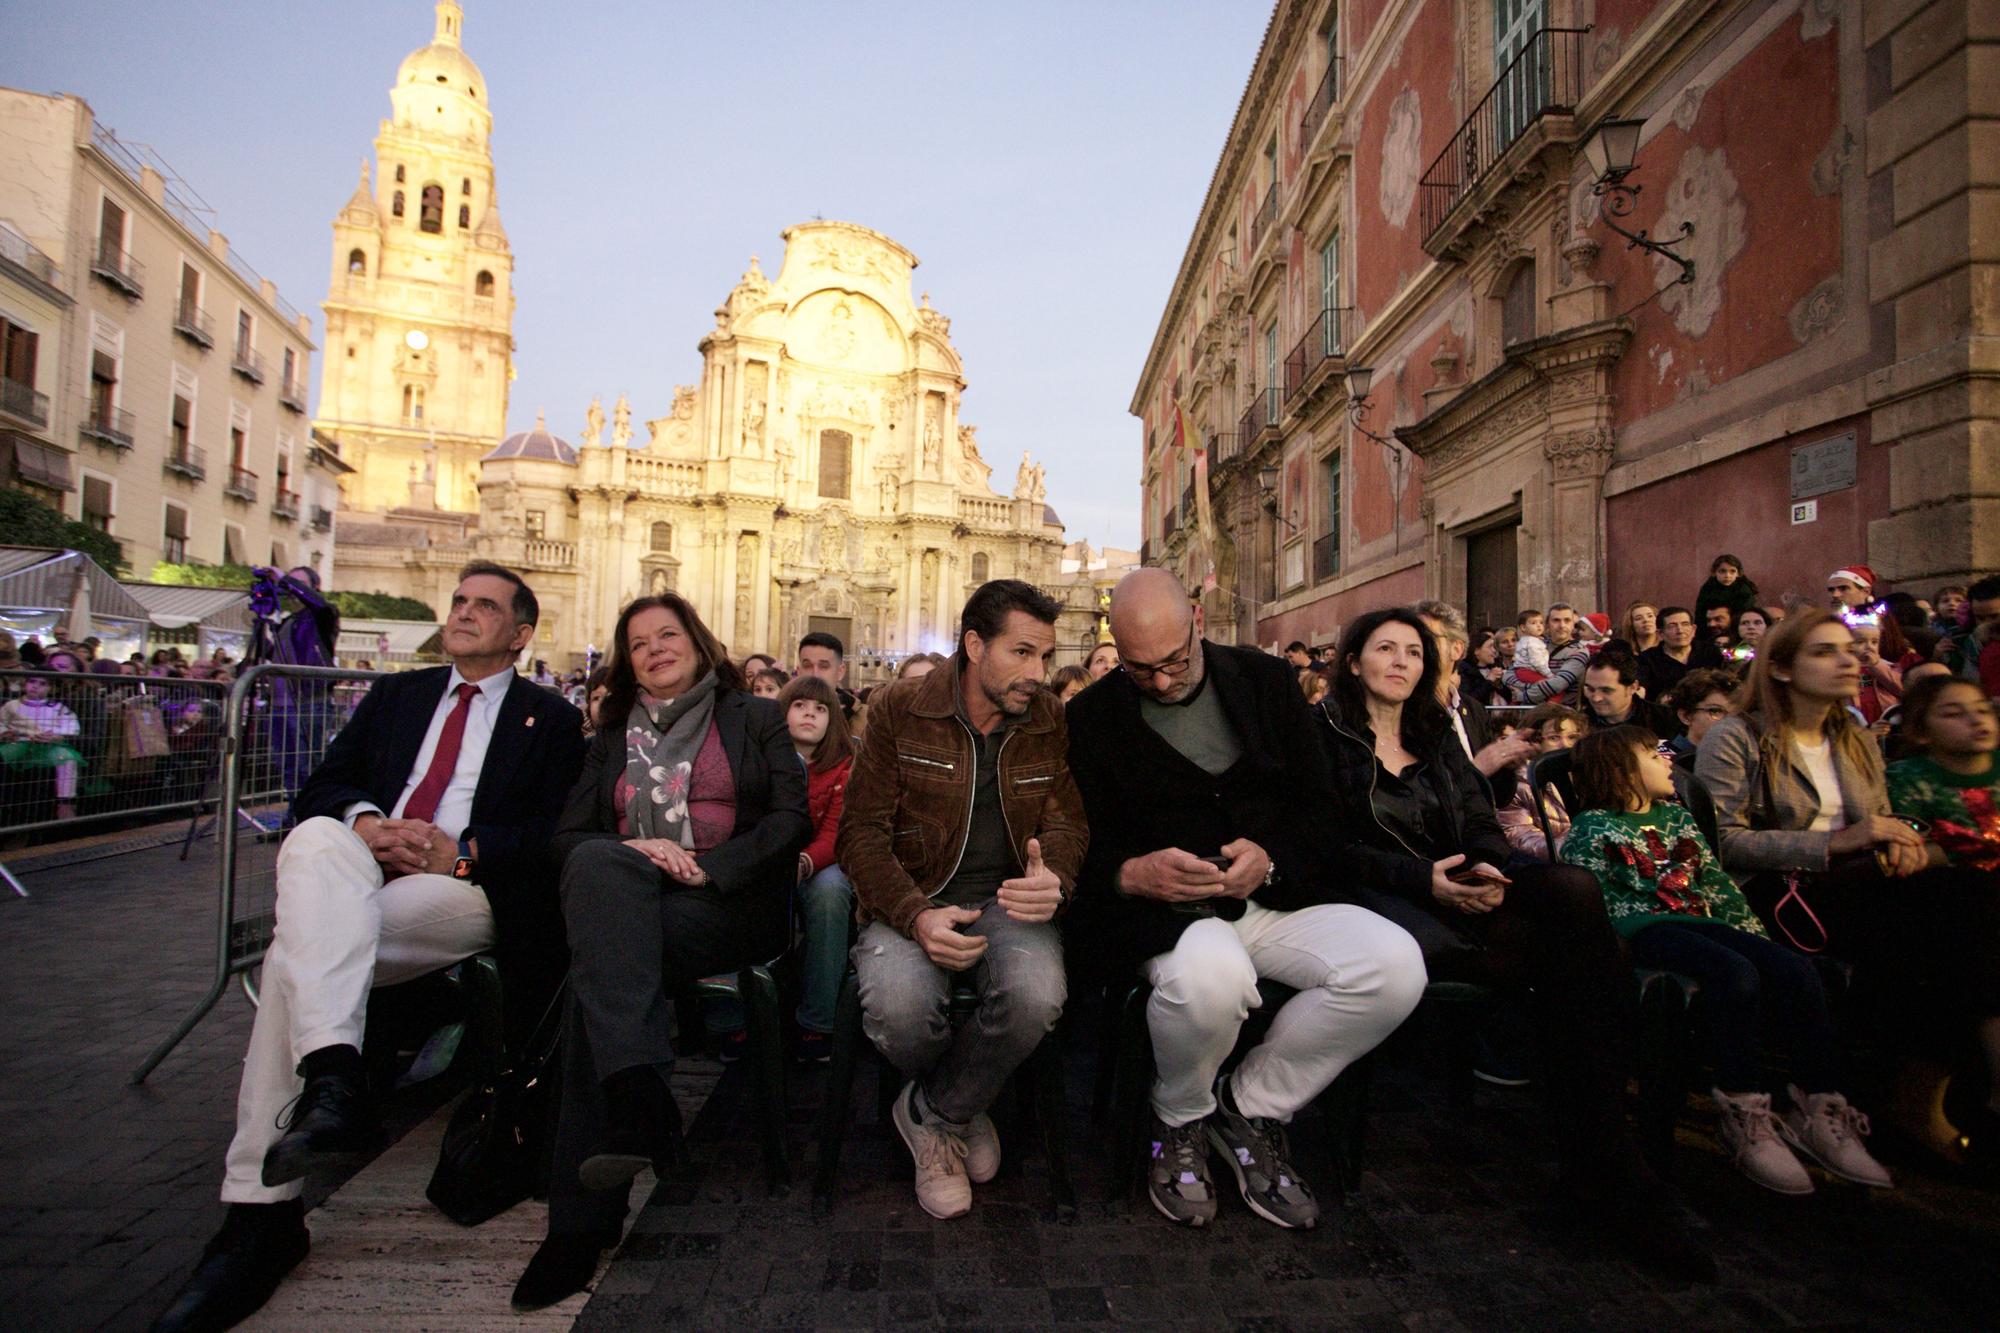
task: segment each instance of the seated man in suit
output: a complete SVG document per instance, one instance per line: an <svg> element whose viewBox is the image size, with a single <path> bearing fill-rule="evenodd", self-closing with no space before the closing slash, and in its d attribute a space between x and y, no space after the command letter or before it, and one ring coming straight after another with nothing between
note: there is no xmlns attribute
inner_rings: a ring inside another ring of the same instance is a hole
<svg viewBox="0 0 2000 1333"><path fill-rule="evenodd" d="M293 829L278 856L276 926L263 966L262 1002L252 1028L221 1196L230 1207L224 1225L156 1329L224 1329L258 1309L307 1250L300 1179L321 1164L376 1150L382 1135L366 1099L360 1047L370 989L425 974L497 946L510 1036L523 1035L548 1002L568 960L548 845L565 795L580 771L584 749L578 710L515 673L512 665L533 636L539 604L520 576L498 565L478 561L464 568L440 635L453 665L379 679L295 796Z"/></svg>

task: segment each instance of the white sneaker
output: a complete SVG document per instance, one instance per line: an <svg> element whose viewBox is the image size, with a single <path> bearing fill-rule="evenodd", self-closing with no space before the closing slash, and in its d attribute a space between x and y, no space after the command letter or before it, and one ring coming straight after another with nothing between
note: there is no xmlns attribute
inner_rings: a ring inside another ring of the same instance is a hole
<svg viewBox="0 0 2000 1333"><path fill-rule="evenodd" d="M1814 1187L1809 1174L1792 1152L1771 1109L1771 1097L1767 1094L1729 1095L1713 1088L1710 1095L1719 1113L1718 1129L1720 1138L1735 1167L1755 1183L1780 1194L1801 1195L1813 1193Z"/></svg>
<svg viewBox="0 0 2000 1333"><path fill-rule="evenodd" d="M1787 1089L1794 1107L1784 1115L1784 1122L1795 1145L1830 1173L1855 1183L1878 1188L1894 1188L1894 1182L1889 1172L1868 1152L1861 1140L1871 1132L1867 1116L1853 1107L1840 1093L1804 1094L1795 1084Z"/></svg>
<svg viewBox="0 0 2000 1333"><path fill-rule="evenodd" d="M996 1129L988 1115L981 1113L972 1118L961 1136L966 1148L965 1162L966 1172L971 1182L981 1184L989 1182L997 1175L1001 1162L1001 1148Z"/></svg>
<svg viewBox="0 0 2000 1333"><path fill-rule="evenodd" d="M959 1136L936 1124L917 1121L912 1105L916 1087L913 1080L898 1096L892 1109L892 1121L912 1153L915 1164L915 1191L920 1206L931 1216L945 1221L968 1213L973 1198L965 1167L967 1148Z"/></svg>

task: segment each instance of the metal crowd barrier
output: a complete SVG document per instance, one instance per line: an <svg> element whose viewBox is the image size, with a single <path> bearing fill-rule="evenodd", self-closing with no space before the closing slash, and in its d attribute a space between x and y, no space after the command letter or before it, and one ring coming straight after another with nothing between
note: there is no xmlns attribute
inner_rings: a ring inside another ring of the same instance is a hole
<svg viewBox="0 0 2000 1333"><path fill-rule="evenodd" d="M229 685L225 682L88 672L12 669L0 671L0 836L37 841L151 817L169 816L198 808L217 771ZM27 892L1 862L0 881L22 897Z"/></svg>
<svg viewBox="0 0 2000 1333"><path fill-rule="evenodd" d="M236 976L254 1000L247 974L261 963L272 934L276 894L275 869L281 839L290 825L289 802L380 673L268 664L250 668L234 683L226 704L217 818L219 863L214 971L204 997L130 1077L140 1084L209 1012Z"/></svg>

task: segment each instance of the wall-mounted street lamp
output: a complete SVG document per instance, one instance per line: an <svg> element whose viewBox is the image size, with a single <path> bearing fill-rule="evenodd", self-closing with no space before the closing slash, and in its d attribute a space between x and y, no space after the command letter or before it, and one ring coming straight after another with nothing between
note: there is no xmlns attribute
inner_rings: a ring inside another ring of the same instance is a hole
<svg viewBox="0 0 2000 1333"><path fill-rule="evenodd" d="M1278 512L1279 506L1277 492L1280 470L1276 464L1270 464L1258 469L1257 478L1262 506L1268 514L1294 532L1300 529L1287 518Z"/></svg>
<svg viewBox="0 0 2000 1333"><path fill-rule="evenodd" d="M1352 427L1365 436L1390 450L1396 475L1395 483L1396 501L1392 507L1396 542L1400 545L1401 496L1408 449L1399 440L1376 433L1364 424L1371 406L1372 366L1349 366L1347 373L1348 402L1347 409Z"/></svg>
<svg viewBox="0 0 2000 1333"><path fill-rule="evenodd" d="M1695 262L1673 251L1695 233L1692 220L1684 220L1678 237L1664 241L1650 237L1646 228L1631 232L1615 220L1631 215L1642 186L1627 184L1625 179L1636 170L1636 155L1644 122L1636 119L1607 119L1601 122L1585 142L1584 156L1595 177L1591 193L1603 201L1600 216L1607 226L1628 240L1628 248L1639 248L1670 260L1681 268L1679 284L1690 284L1694 281Z"/></svg>

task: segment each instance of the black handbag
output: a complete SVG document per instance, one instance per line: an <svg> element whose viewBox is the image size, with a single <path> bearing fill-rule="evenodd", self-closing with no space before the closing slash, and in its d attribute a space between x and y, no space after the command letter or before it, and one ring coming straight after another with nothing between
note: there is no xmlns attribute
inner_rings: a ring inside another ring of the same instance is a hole
<svg viewBox="0 0 2000 1333"><path fill-rule="evenodd" d="M464 1100L448 1122L437 1163L426 1190L426 1197L447 1217L465 1227L477 1226L531 1196L549 1156L548 1128L554 1119L553 1084L549 1063L558 1039L566 979L517 1058Z"/></svg>

